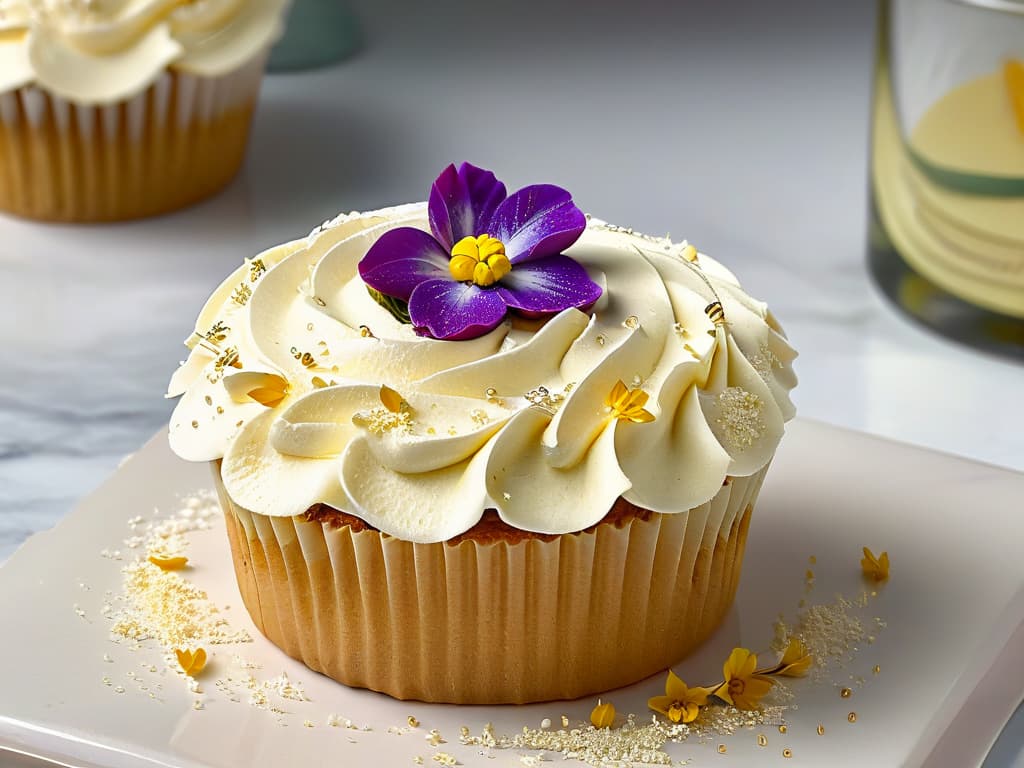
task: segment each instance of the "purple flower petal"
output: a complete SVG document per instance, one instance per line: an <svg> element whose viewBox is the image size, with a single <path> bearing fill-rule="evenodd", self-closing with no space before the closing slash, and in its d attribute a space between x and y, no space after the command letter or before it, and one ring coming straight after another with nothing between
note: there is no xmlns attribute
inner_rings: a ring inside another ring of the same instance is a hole
<svg viewBox="0 0 1024 768"><path fill-rule="evenodd" d="M507 198L498 207L491 221L487 222L490 229L488 233L505 244L506 254L513 264L559 253L576 241L587 225L585 216L573 203L568 191L553 185L542 184L525 187Z"/></svg>
<svg viewBox="0 0 1024 768"><path fill-rule="evenodd" d="M506 196L506 186L495 178L493 173L464 162L456 172L454 165L449 165L436 179L431 189L428 206L428 216L431 229L438 241L450 251L452 246L464 237L478 235L486 232L477 225L489 222L499 204Z"/></svg>
<svg viewBox="0 0 1024 768"><path fill-rule="evenodd" d="M364 282L383 294L407 301L415 288L424 281L446 277L451 280L448 265L451 257L430 234L411 227L400 227L385 233L372 245L358 265L360 275Z"/></svg>
<svg viewBox="0 0 1024 768"><path fill-rule="evenodd" d="M476 285L441 279L422 283L413 292L409 300L409 311L413 325L418 331L424 329L435 339L459 340L480 337L498 325L508 312L504 301L494 289L482 289Z"/></svg>
<svg viewBox="0 0 1024 768"><path fill-rule="evenodd" d="M557 254L515 264L511 272L502 279L495 289L508 306L532 314L543 314L559 312L570 307L585 308L593 304L602 294L602 288L592 281L583 267L571 258L562 254Z"/></svg>

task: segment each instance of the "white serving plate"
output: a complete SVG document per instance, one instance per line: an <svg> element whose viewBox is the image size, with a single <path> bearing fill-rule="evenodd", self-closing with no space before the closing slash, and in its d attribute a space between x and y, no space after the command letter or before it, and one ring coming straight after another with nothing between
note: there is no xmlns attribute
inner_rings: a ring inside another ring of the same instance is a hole
<svg viewBox="0 0 1024 768"><path fill-rule="evenodd" d="M736 644L766 652L777 614L792 619L801 596L811 604L829 602L836 591L854 599L866 588L858 569L861 546L889 550L893 574L865 610L888 624L856 658L825 680L799 679L792 686L798 708L786 713L788 732L765 727L711 740L668 745L670 755L702 765L726 759L733 765L925 766L978 765L1024 694L1024 475L807 421L791 423L754 514L737 604L726 623L706 645L675 669L691 684L718 678L722 661ZM179 497L210 485L207 466L184 463L172 455L161 432L53 530L34 536L0 570L0 653L5 669L0 687L0 748L82 768L319 765L412 765L417 755L429 766L438 750L452 754L464 765L519 765L523 752L494 750L488 755L457 740L462 724L477 734L485 722L508 734L566 713L573 722L586 720L595 700L498 707L463 707L405 702L336 684L288 658L254 630L236 591L222 524L191 535L189 579L205 589L236 627L249 628L255 642L236 647L214 646L203 711L193 710L194 695L172 673L147 674L140 663L164 664L153 643L138 651L109 640L109 621L99 614L105 590L121 592L120 562L99 556L102 549L124 549L128 518L177 509ZM263 679L283 672L303 684L310 701L290 704L280 717L219 695L212 682L234 652L260 664ZM647 717L645 699L662 691L663 675L606 695L620 711ZM330 712L374 728L362 733L325 725ZM128 672L164 684L157 702L141 691ZM814 589L806 595L804 577L810 555L816 556ZM388 733L389 726L404 726L410 714L422 724L410 733ZM423 738L433 727L448 741L433 748ZM121 695L101 682L105 675L127 689ZM855 690L851 699L838 695L844 683ZM768 736L768 746L756 744L760 731Z"/></svg>

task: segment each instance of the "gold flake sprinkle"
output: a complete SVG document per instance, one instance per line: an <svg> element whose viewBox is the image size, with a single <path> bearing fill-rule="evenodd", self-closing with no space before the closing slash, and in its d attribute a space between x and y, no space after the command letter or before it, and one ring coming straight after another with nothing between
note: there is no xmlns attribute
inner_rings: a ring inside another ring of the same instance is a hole
<svg viewBox="0 0 1024 768"><path fill-rule="evenodd" d="M217 320L203 335L204 339L212 344L217 345L225 340L230 327L225 325L222 320Z"/></svg>
<svg viewBox="0 0 1024 768"><path fill-rule="evenodd" d="M561 723L563 728L564 728L568 727L569 723L569 719L567 715L563 714L561 716Z"/></svg>
<svg viewBox="0 0 1024 768"><path fill-rule="evenodd" d="M352 416L352 422L358 426L363 427L373 434L380 435L397 429L400 433L410 433L414 423L409 412L405 411L395 413L383 407L379 407L366 411L358 412Z"/></svg>
<svg viewBox="0 0 1024 768"><path fill-rule="evenodd" d="M766 425L761 416L764 404L759 396L740 387L733 386L725 389L717 395L718 415L714 420L721 428L723 439L735 450L742 450L751 446L760 438L766 429Z"/></svg>
<svg viewBox="0 0 1024 768"><path fill-rule="evenodd" d="M433 761L445 767L460 765L453 755L445 752L437 752L432 757Z"/></svg>
<svg viewBox="0 0 1024 768"><path fill-rule="evenodd" d="M429 733L424 737L431 746L438 746L443 743L446 743L438 729L431 729Z"/></svg>
<svg viewBox="0 0 1024 768"><path fill-rule="evenodd" d="M881 670L881 669L880 665L875 665L872 670L874 674L879 674Z"/></svg>
<svg viewBox="0 0 1024 768"><path fill-rule="evenodd" d="M317 296L313 296L313 300L316 305L322 308L327 306L326 302L321 298Z"/></svg>
<svg viewBox="0 0 1024 768"><path fill-rule="evenodd" d="M250 277L249 275L250 282L255 283L267 270L265 263L262 259L253 259L250 264Z"/></svg>
<svg viewBox="0 0 1024 768"><path fill-rule="evenodd" d="M812 555L809 558L809 563L814 566L817 562L817 560L816 556Z"/></svg>
<svg viewBox="0 0 1024 768"><path fill-rule="evenodd" d="M852 694L852 690L847 687L843 687L840 692L840 696L845 699L845 698L849 698Z"/></svg>
<svg viewBox="0 0 1024 768"><path fill-rule="evenodd" d="M723 744L719 744L717 748L718 753L723 754L727 753L727 745Z"/></svg>
<svg viewBox="0 0 1024 768"><path fill-rule="evenodd" d="M852 711L847 715L848 722L853 723L857 722L857 716L856 712Z"/></svg>
<svg viewBox="0 0 1024 768"><path fill-rule="evenodd" d="M315 368L317 364L315 359L311 352L303 352L293 346L290 350L292 356L306 368Z"/></svg>
<svg viewBox="0 0 1024 768"><path fill-rule="evenodd" d="M376 338L369 327L366 325L360 325L359 328L360 336L364 338Z"/></svg>
<svg viewBox="0 0 1024 768"><path fill-rule="evenodd" d="M757 736L757 741L758 745L762 747L767 746L768 741L766 735L762 733Z"/></svg>
<svg viewBox="0 0 1024 768"><path fill-rule="evenodd" d="M558 392L550 392L546 386L540 386L535 389L525 393L524 398L533 406L538 407L553 413L565 402L565 394Z"/></svg>
<svg viewBox="0 0 1024 768"><path fill-rule="evenodd" d="M416 717L410 714L407 718L407 723L410 728L416 728L421 724Z"/></svg>
<svg viewBox="0 0 1024 768"><path fill-rule="evenodd" d="M237 304L241 306L245 306L252 295L252 290L244 281L237 286L231 298Z"/></svg>
<svg viewBox="0 0 1024 768"><path fill-rule="evenodd" d="M596 336L596 343L600 346L604 346L606 342L606 336L600 334Z"/></svg>
<svg viewBox="0 0 1024 768"><path fill-rule="evenodd" d="M823 724L819 723L816 730L817 730L818 735L824 735L825 731L825 728Z"/></svg>
<svg viewBox="0 0 1024 768"><path fill-rule="evenodd" d="M783 724L784 725L779 725L778 730L780 734L786 734L788 729L787 730L787 726Z"/></svg>
<svg viewBox="0 0 1024 768"><path fill-rule="evenodd" d="M197 420L193 420L191 423L192 428L197 429L198 429L199 425L199 423Z"/></svg>
<svg viewBox="0 0 1024 768"><path fill-rule="evenodd" d="M490 420L486 412L480 409L473 409L470 415L473 422L480 426L486 425Z"/></svg>
<svg viewBox="0 0 1024 768"><path fill-rule="evenodd" d="M470 736L470 730L467 726L463 725L464 726L460 726L460 735L464 740Z"/></svg>
<svg viewBox="0 0 1024 768"><path fill-rule="evenodd" d="M785 758L791 758L793 755L792 750L788 748L784 748L782 752L782 756Z"/></svg>
<svg viewBox="0 0 1024 768"><path fill-rule="evenodd" d="M687 244L682 250L680 254L681 258L689 262L696 262L698 257L697 249L693 245Z"/></svg>
<svg viewBox="0 0 1024 768"><path fill-rule="evenodd" d="M623 325L627 328L631 330L637 330L640 326L640 322L638 316L634 315L628 315L623 322Z"/></svg>
<svg viewBox="0 0 1024 768"><path fill-rule="evenodd" d="M224 411L223 407L218 405L216 408L216 413L221 416L224 412Z"/></svg>

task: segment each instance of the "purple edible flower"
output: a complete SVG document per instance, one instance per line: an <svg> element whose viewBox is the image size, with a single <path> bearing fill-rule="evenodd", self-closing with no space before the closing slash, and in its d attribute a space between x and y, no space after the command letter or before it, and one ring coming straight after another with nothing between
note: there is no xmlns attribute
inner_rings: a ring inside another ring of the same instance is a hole
<svg viewBox="0 0 1024 768"><path fill-rule="evenodd" d="M410 319L417 332L439 339L458 340L479 337L496 327L511 309L530 317L545 317L571 307L587 308L601 296L602 289L590 279L584 267L560 252L573 244L584 230L587 222L567 191L554 185L530 185L508 196L505 187L491 172L464 162L458 170L450 164L433 183L427 207L431 234L406 226L388 231L377 240L359 263L360 276L376 292L407 302Z"/></svg>

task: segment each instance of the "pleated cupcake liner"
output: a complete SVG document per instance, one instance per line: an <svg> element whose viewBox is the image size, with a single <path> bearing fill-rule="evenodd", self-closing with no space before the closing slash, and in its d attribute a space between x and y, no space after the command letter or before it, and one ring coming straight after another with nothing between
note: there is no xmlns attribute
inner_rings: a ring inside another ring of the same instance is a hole
<svg viewBox="0 0 1024 768"><path fill-rule="evenodd" d="M520 703L581 697L634 683L678 662L711 634L728 612L737 589L752 508L767 468L748 478L730 478L712 500L685 513L639 515L547 541L532 538L514 543L502 541L418 544L369 530L358 531L298 517L271 517L247 510L232 502L220 481L218 462L213 469L225 514L236 575L243 600L257 627L288 655L345 684L380 691L400 699L471 704Z"/></svg>
<svg viewBox="0 0 1024 768"><path fill-rule="evenodd" d="M104 106L80 105L31 86L0 94L0 210L30 218L59 221L105 221L135 218L167 212L201 200L225 186L236 175L243 158L266 59L265 53L230 74L210 79L168 69L147 90L127 100Z"/></svg>

